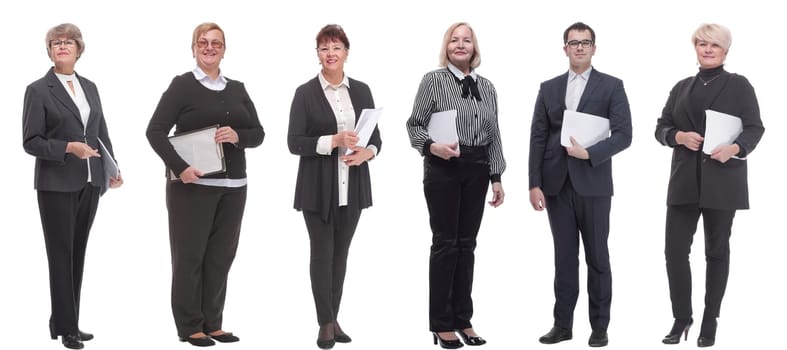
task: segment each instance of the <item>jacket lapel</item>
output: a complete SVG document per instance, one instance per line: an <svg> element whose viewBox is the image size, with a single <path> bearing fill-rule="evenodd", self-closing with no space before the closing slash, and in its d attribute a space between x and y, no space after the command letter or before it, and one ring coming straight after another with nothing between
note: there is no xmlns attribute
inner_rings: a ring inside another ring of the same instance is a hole
<svg viewBox="0 0 787 350"><path fill-rule="evenodd" d="M89 125L96 119L98 112L96 107L98 106L98 96L92 93L92 91L87 88L88 84L86 83L85 79L80 77L77 73L76 75L84 94L90 108L90 113L88 118L87 125ZM81 113L80 115L80 121L81 119Z"/></svg>
<svg viewBox="0 0 787 350"><path fill-rule="evenodd" d="M51 70L47 74L47 81L51 92L55 99L68 109L80 124L81 125L83 124L81 118L78 108L73 101L73 100L69 95L65 88L55 74L53 69L49 69Z"/></svg>
<svg viewBox="0 0 787 350"><path fill-rule="evenodd" d="M577 111L582 111L590 96L594 93L599 82L598 72L594 70L591 70L588 80L577 107Z"/></svg>

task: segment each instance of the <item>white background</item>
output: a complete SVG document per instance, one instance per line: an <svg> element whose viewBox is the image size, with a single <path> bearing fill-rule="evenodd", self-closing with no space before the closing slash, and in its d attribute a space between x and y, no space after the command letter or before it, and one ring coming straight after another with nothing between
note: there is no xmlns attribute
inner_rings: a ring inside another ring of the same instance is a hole
<svg viewBox="0 0 787 350"><path fill-rule="evenodd" d="M149 146L143 133L161 95L173 77L195 67L189 44L194 26L212 20L226 30L227 50L221 69L226 76L245 82L267 134L261 147L247 150L249 189L239 251L230 274L224 328L241 336L241 343L218 346L236 349L315 349L317 325L308 276L309 242L301 214L291 208L298 159L287 151L286 138L289 109L295 88L319 72L314 37L323 24L338 23L344 27L352 44L345 73L370 85L377 105L386 109L379 124L384 145L371 166L375 206L364 211L352 246L340 322L354 340L351 344L337 344L337 349L433 349L428 331L428 259L431 236L421 183L422 159L410 146L404 126L422 75L435 68L444 30L455 21L467 21L475 28L484 60L477 72L493 81L499 94L499 117L508 168L503 177L507 200L501 208L487 209L479 236L474 291L476 330L490 342L483 349L548 348L536 340L552 326L552 241L545 212L533 212L528 201L527 159L530 122L539 83L568 70L562 47L563 29L579 20L595 28L598 44L593 67L623 79L631 105L634 133L632 147L614 157L615 194L612 205L610 243L614 286L609 349L665 348L660 341L672 324L663 252L665 203L671 151L656 142L652 133L670 89L678 80L696 73L697 64L689 36L701 22L716 22L730 27L734 39L725 68L746 76L756 89L766 133L757 150L749 157L749 187L752 210L738 212L733 228L731 273L718 330L716 349L778 348L783 332L785 304L783 201L786 196L776 162L785 128L783 105L784 28L779 10L758 1L544 1L533 4L507 1L286 1L282 2L190 1L127 2L39 1L4 2L0 11L4 26L0 101L8 135L2 138L4 198L0 250L0 349L61 348L48 338L49 298L47 263L33 183L33 160L21 147L21 121L24 86L44 75L51 64L46 55L44 35L51 26L70 21L81 27L87 48L75 69L98 85L115 150L126 185L103 196L88 247L80 327L97 335L87 349L184 349L190 346L178 343L170 309L170 262L162 163ZM701 230L693 247L695 325L686 346L695 347L703 305L704 281L703 240ZM551 347L559 349L583 349L589 334L584 259L580 258L583 285L575 314L574 340Z"/></svg>

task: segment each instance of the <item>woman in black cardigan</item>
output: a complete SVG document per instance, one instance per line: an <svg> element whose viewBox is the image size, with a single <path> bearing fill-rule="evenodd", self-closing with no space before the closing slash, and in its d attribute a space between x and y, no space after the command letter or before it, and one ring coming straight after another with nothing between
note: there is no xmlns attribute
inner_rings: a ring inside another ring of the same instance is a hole
<svg viewBox="0 0 787 350"><path fill-rule="evenodd" d="M288 134L288 144L290 152L300 157L295 193L294 208L303 213L310 239L311 250L310 273L313 294L320 328L317 341L318 347L325 349L333 347L336 342L350 342L351 338L339 326L337 319L342 293L349 247L362 210L372 205L371 188L368 163L382 149L379 131L376 126L366 147L358 145L359 138L353 130L362 110L375 108L369 87L362 82L346 77L343 68L350 46L346 35L339 25L327 25L321 29L316 38L317 52L322 69L319 75L297 88L291 107ZM345 155L348 148L353 152Z"/></svg>
<svg viewBox="0 0 787 350"><path fill-rule="evenodd" d="M673 88L656 126L655 137L662 144L673 148L671 174L668 188L665 251L674 325L663 341L666 345L678 343L682 335L686 337L693 322L691 300L691 272L689 264L689 253L699 217L703 217L705 235L706 275L705 307L697 345L701 347L712 346L715 342L717 319L728 279L731 229L736 209L749 209L748 196L746 158L755 148L764 132L755 91L745 77L725 71L723 65L731 43L731 36L728 28L715 24L703 24L694 33L692 38L700 68L698 74L680 81ZM712 110L740 118L743 130L731 144L723 144L716 147L708 154L703 151L703 143L706 132L706 110Z"/></svg>
<svg viewBox="0 0 787 350"><path fill-rule="evenodd" d="M163 95L148 125L147 136L152 147L164 162L168 170L178 175L179 181L169 181L166 186L166 198L169 221L172 262L172 310L180 340L196 346L214 346L214 340L222 342L237 342L238 337L222 329L223 313L228 274L236 253L247 192L245 148L260 146L265 135L257 114L243 83L224 77L218 67L226 50L224 31L214 23L204 23L197 26L193 32L192 47L197 66L194 70L175 77ZM176 151L167 136L174 125L176 134L202 129L219 124L214 139L223 148L226 171L208 175L185 161Z"/></svg>

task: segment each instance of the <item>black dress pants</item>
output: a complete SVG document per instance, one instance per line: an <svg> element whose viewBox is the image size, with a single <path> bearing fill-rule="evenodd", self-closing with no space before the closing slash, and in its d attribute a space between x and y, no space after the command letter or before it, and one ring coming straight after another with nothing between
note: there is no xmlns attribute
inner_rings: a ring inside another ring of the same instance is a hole
<svg viewBox="0 0 787 350"><path fill-rule="evenodd" d="M476 157L463 147L461 156L469 158L454 158L448 161L432 156L426 156L424 162L424 192L429 212L432 237L429 272L429 327L432 332L450 331L472 327L471 320L473 313L472 291L474 264L474 249L484 210L485 200L489 185L489 167L485 160L485 147Z"/></svg>
<svg viewBox="0 0 787 350"><path fill-rule="evenodd" d="M90 230L98 207L100 188L87 183L80 191L71 192L37 191L40 216L45 240L49 269L51 304L52 311L49 323L50 331L53 335L77 334L79 330L78 324L79 318L81 284L83 275L86 247Z"/></svg>
<svg viewBox="0 0 787 350"><path fill-rule="evenodd" d="M228 275L237 250L242 219L245 206L247 187L218 187L172 182L167 184L166 194L169 222L171 254L172 260L172 281L171 304L178 335L184 338L199 332L209 333L221 329Z"/></svg>
<svg viewBox="0 0 787 350"><path fill-rule="evenodd" d="M722 210L703 208L699 208L697 204L692 205L668 206L666 222L665 256L673 315L677 319L684 319L692 317L693 312L691 302L692 285L689 253L700 215L703 216L705 244L706 268L705 303L704 318L715 318L719 316L722 299L726 288L729 272L730 244L731 229L736 210Z"/></svg>
<svg viewBox="0 0 787 350"><path fill-rule="evenodd" d="M352 209L345 206L340 206L330 220L335 222L324 222L318 212L302 211L310 238L310 274L312 289L319 325L322 326L337 320L344 285L349 248L361 214L360 209Z"/></svg>
<svg viewBox="0 0 787 350"><path fill-rule="evenodd" d="M568 179L557 196L546 196L546 206L554 243L555 274L554 291L556 300L553 313L554 317L554 325L562 328L571 329L573 325L573 314L579 294L579 238L581 235L585 254L587 268L587 282L589 318L592 329L606 331L609 322L612 293L612 281L608 247L609 225L609 217L611 202L611 196L579 196Z"/></svg>

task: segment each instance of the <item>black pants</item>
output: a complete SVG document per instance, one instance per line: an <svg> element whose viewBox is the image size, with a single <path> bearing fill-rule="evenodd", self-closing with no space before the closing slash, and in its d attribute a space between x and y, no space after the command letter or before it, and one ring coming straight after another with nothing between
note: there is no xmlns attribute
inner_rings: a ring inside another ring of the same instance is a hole
<svg viewBox="0 0 787 350"><path fill-rule="evenodd" d="M725 292L729 273L730 246L729 242L735 210L719 210L703 208L699 208L697 204L692 205L668 206L666 222L665 256L673 314L675 318L690 318L693 312L691 302L692 284L689 257L690 249L697 227L698 219L702 214L704 226L706 266L705 301L704 318L714 318L719 317L721 303Z"/></svg>
<svg viewBox="0 0 787 350"><path fill-rule="evenodd" d="M312 289L318 320L320 326L333 322L337 319L343 291L349 248L361 213L360 209L351 209L342 205L332 217L333 222L323 222L320 213L305 211L303 213L310 239L310 274Z"/></svg>
<svg viewBox="0 0 787 350"><path fill-rule="evenodd" d="M246 199L247 186L233 188L208 186L173 182L167 184L167 206L168 210L172 264L172 281L171 304L178 335L183 338L199 332L213 332L222 328L222 318L226 292L228 274L236 253Z"/></svg>
<svg viewBox="0 0 787 350"><path fill-rule="evenodd" d="M433 236L430 255L429 278L430 295L429 300L429 326L431 331L438 332L472 327L470 320L473 314L472 290L476 239L481 224L489 181L489 166L484 162L460 158L447 161L428 155L424 161L424 192L430 216L430 224ZM463 156L468 155L467 150L463 149Z"/></svg>
<svg viewBox="0 0 787 350"><path fill-rule="evenodd" d="M589 302L589 320L593 330L606 330L609 323L612 292L612 284L608 245L609 227L609 217L611 202L611 196L586 197L578 195L568 179L557 196L546 196L546 206L554 243L555 274L554 291L556 300L553 313L555 326L571 329L573 325L573 314L579 294L579 238L581 234L587 268L587 286Z"/></svg>
<svg viewBox="0 0 787 350"><path fill-rule="evenodd" d="M53 335L78 334L79 329L78 325L79 317L81 284L83 275L86 247L90 230L98 207L100 188L87 184L78 192L66 192L37 191L39 209L45 240L49 269L51 304L50 330Z"/></svg>

